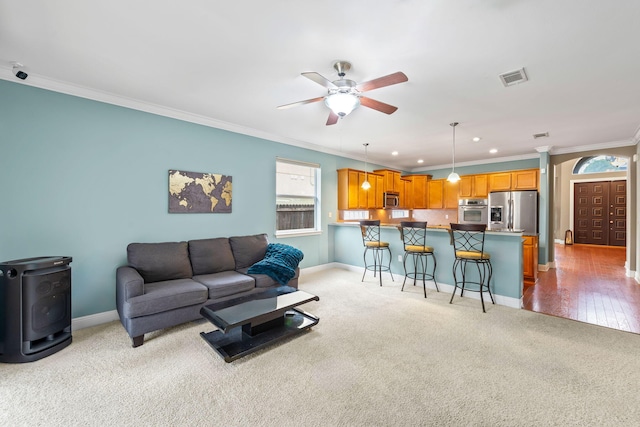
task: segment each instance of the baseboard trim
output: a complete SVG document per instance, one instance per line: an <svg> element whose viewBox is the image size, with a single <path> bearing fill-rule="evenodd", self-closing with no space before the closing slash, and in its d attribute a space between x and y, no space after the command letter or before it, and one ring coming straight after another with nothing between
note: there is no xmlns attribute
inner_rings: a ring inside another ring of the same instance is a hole
<svg viewBox="0 0 640 427"><path fill-rule="evenodd" d="M78 330L103 324L111 322L115 320L119 320L118 314L116 310L111 310L113 311L109 311L81 317L75 318L72 319L72 330Z"/></svg>

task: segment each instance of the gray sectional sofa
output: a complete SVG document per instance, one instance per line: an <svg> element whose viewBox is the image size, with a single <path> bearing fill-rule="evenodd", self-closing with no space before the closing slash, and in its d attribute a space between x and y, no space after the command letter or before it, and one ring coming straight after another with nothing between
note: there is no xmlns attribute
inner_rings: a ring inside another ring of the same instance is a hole
<svg viewBox="0 0 640 427"><path fill-rule="evenodd" d="M116 273L116 306L121 321L132 340L134 348L144 343L144 334L201 318L200 310L203 305L263 291L270 288L282 285L268 275L247 273L250 267L264 258L268 245L266 233L257 235L193 240L186 242L144 243L130 243L127 248L128 265L119 267ZM298 288L299 268L295 268L294 276L286 285Z"/></svg>

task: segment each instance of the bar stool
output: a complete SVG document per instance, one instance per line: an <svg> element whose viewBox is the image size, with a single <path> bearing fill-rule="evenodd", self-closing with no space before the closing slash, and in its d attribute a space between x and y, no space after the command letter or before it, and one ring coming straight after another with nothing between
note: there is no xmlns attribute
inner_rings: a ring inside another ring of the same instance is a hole
<svg viewBox="0 0 640 427"><path fill-rule="evenodd" d="M402 221L399 228L404 247L403 268L404 266L405 276L401 290L402 292L407 278L412 279L415 287L417 278L422 278L424 297L427 298L426 289L426 280L431 280L435 283L436 289L439 292L438 284L435 278L435 272L437 264L434 252L433 247L426 245L426 232L427 222L413 221ZM414 268L412 272L407 272L406 261L410 255L412 259ZM433 267L430 273L427 272L428 260L430 257L433 262Z"/></svg>
<svg viewBox="0 0 640 427"><path fill-rule="evenodd" d="M360 225L363 242L365 248L363 257L365 268L362 279L363 282L367 271L369 270L374 272L374 278L378 273L380 277L380 286L382 286L382 271L389 271L393 282L394 280L391 270L391 257L392 257L388 242L380 241L380 220L361 220ZM369 250L373 250L373 264L367 264L367 253ZM389 255L389 262L387 266L383 266L383 259L385 250Z"/></svg>
<svg viewBox="0 0 640 427"><path fill-rule="evenodd" d="M484 242L486 225L480 224L455 224L451 223L450 233L455 255L455 259L453 265L453 273L455 285L450 301L451 304L455 295L456 289L461 288L461 298L465 290L479 292L483 310L485 312L485 306L483 296L483 292L488 292L494 305L495 303L490 287L490 283L492 274L492 268L490 260L490 254L484 251ZM469 279L466 267L469 263L474 264L477 269L477 277L475 274ZM459 269L462 281L458 279L457 273ZM472 285L471 289L465 287L468 285Z"/></svg>

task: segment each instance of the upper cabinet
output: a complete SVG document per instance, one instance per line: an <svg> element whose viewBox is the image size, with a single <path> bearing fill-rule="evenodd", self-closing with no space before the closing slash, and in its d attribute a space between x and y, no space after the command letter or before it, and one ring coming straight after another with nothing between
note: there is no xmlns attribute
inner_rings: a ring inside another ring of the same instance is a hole
<svg viewBox="0 0 640 427"><path fill-rule="evenodd" d="M458 183L451 183L444 179L428 180L428 209L456 209L458 205Z"/></svg>
<svg viewBox="0 0 640 427"><path fill-rule="evenodd" d="M488 175L489 177L489 191L499 191L522 190L538 190L538 169L529 169L510 172L493 173Z"/></svg>
<svg viewBox="0 0 640 427"><path fill-rule="evenodd" d="M366 209L373 208L378 209L383 207L382 188L384 184L384 179L381 175L370 173L366 174L367 180L371 186L368 190L364 190L361 186L365 179L365 172L353 169L341 169L337 171L338 173L338 210L355 209Z"/></svg>
<svg viewBox="0 0 640 427"><path fill-rule="evenodd" d="M459 187L459 182L454 183L444 180L443 187L443 204L444 209L457 209L458 205Z"/></svg>
<svg viewBox="0 0 640 427"><path fill-rule="evenodd" d="M488 175L484 174L480 175L472 175L462 176L459 182L459 189L458 194L459 198L484 198L488 197Z"/></svg>
<svg viewBox="0 0 640 427"><path fill-rule="evenodd" d="M399 179L401 184L399 194L400 204L399 208L410 209L414 209L414 203L413 184L412 180L404 179Z"/></svg>
<svg viewBox="0 0 640 427"><path fill-rule="evenodd" d="M525 170L517 171L512 172L512 190L531 190L538 189L539 173L539 169L533 169L529 170Z"/></svg>
<svg viewBox="0 0 640 427"><path fill-rule="evenodd" d="M511 175L510 171L505 173L494 173L489 175L489 191L507 191L511 190Z"/></svg>
<svg viewBox="0 0 640 427"><path fill-rule="evenodd" d="M427 186L428 188L427 193L428 197L427 202L427 209L440 209L444 208L444 185L443 187L444 179L437 179L435 180L429 180Z"/></svg>
<svg viewBox="0 0 640 427"><path fill-rule="evenodd" d="M409 175L402 177L402 179L411 182L410 196L407 204L409 209L428 209L428 183L431 178L431 175ZM407 186L405 184L405 190L407 190Z"/></svg>
<svg viewBox="0 0 640 427"><path fill-rule="evenodd" d="M387 169L379 169L372 172L384 176L384 185L382 191L385 192L400 192L403 185L405 185L401 181L401 173L398 171Z"/></svg>

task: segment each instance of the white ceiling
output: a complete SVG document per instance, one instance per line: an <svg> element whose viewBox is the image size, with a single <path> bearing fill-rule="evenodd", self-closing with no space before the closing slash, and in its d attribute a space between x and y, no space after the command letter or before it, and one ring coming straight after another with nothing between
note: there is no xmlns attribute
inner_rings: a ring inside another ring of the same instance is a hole
<svg viewBox="0 0 640 427"><path fill-rule="evenodd" d="M448 124L456 120L456 161L458 165L536 156L539 147L551 147L551 153L637 144L640 121L640 0L399 0L379 2L360 0L325 1L265 0L212 1L208 0L161 1L0 0L0 78L132 107L299 146L360 159L364 157L363 143L369 143L369 161L409 171L451 165L452 129ZM332 65L337 58L351 61L352 69L346 76L359 83L402 70L410 81L365 93L368 97L399 107L391 116L362 106L333 126L325 126L329 109L321 102L279 111L276 106L325 95L326 89L299 74L313 70L332 80L338 79ZM524 67L530 81L504 88L498 75ZM30 78L22 82L11 74L11 63L22 62ZM548 132L550 137L534 140L532 134ZM473 136L482 137L481 142L471 142Z"/></svg>

